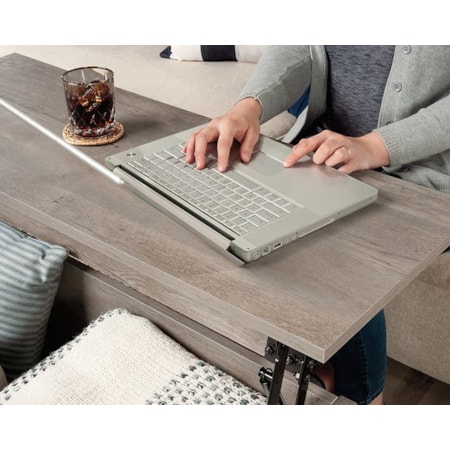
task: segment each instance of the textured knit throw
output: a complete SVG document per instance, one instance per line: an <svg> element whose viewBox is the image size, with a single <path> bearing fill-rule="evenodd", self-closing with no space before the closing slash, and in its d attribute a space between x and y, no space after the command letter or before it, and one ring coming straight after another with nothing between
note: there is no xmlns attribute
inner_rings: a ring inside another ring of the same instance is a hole
<svg viewBox="0 0 450 450"><path fill-rule="evenodd" d="M164 333L147 319L131 314L123 309L115 309L101 316L90 324L79 336L48 356L40 363L9 384L0 394L0 404L69 404L131 405L154 404L225 404L229 405L266 404L265 397L219 369L199 359Z"/></svg>

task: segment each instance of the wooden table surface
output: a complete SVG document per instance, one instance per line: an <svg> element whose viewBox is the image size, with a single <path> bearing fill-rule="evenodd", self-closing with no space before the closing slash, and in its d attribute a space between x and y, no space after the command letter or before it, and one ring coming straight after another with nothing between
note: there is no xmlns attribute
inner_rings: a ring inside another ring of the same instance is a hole
<svg viewBox="0 0 450 450"><path fill-rule="evenodd" d="M71 154L6 110L0 107L0 219L38 237L66 246L74 258L262 355L269 336L321 362L328 360L340 347L450 244L450 196L371 171L355 176L379 189L379 198L376 203L265 257L245 266L238 265L207 244L199 237L81 162ZM60 76L64 70L16 54L0 58L0 96L59 136L67 121L65 101ZM106 146L80 148L102 164L106 156L183 129L205 123L205 118L122 90L116 89L117 117L125 126L125 136L117 142Z"/></svg>

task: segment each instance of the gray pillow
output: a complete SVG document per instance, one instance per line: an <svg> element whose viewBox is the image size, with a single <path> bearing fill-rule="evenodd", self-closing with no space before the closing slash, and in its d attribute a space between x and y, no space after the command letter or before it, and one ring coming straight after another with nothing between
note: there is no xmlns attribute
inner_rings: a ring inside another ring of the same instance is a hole
<svg viewBox="0 0 450 450"><path fill-rule="evenodd" d="M0 220L0 366L2 366L9 381L15 378L38 362L41 357L49 318L59 284L64 262L68 254L66 249L60 246L41 241L15 229Z"/></svg>

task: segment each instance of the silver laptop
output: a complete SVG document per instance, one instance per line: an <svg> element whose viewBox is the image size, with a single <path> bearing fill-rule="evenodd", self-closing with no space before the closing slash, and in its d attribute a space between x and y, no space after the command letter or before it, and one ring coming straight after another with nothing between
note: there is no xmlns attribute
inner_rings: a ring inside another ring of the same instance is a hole
<svg viewBox="0 0 450 450"><path fill-rule="evenodd" d="M377 189L329 167L315 164L306 156L292 168L286 169L281 163L290 151L289 146L262 136L249 163L245 164L238 160L237 152L232 152L229 168L224 174L216 170L216 147L210 143L206 168L198 171L193 164L186 164L182 148L194 129L189 129L111 156L106 159L106 166L137 194L152 205L176 218L214 244L245 263L253 261L289 244L301 237L335 221L372 203L377 200Z"/></svg>

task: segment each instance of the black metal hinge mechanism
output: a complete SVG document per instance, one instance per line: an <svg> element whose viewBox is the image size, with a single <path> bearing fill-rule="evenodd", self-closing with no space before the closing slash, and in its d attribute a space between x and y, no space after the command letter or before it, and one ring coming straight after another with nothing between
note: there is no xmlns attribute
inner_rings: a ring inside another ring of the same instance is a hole
<svg viewBox="0 0 450 450"><path fill-rule="evenodd" d="M285 404L281 392L282 383L285 371L292 373L298 384L298 390L296 400L296 404L304 404L305 402L308 385L314 365L314 360L299 352L294 350L283 344L269 337L265 349L265 358L274 364L274 369L266 368L262 367L259 372L260 381L267 396L267 403L271 405L280 404Z"/></svg>

